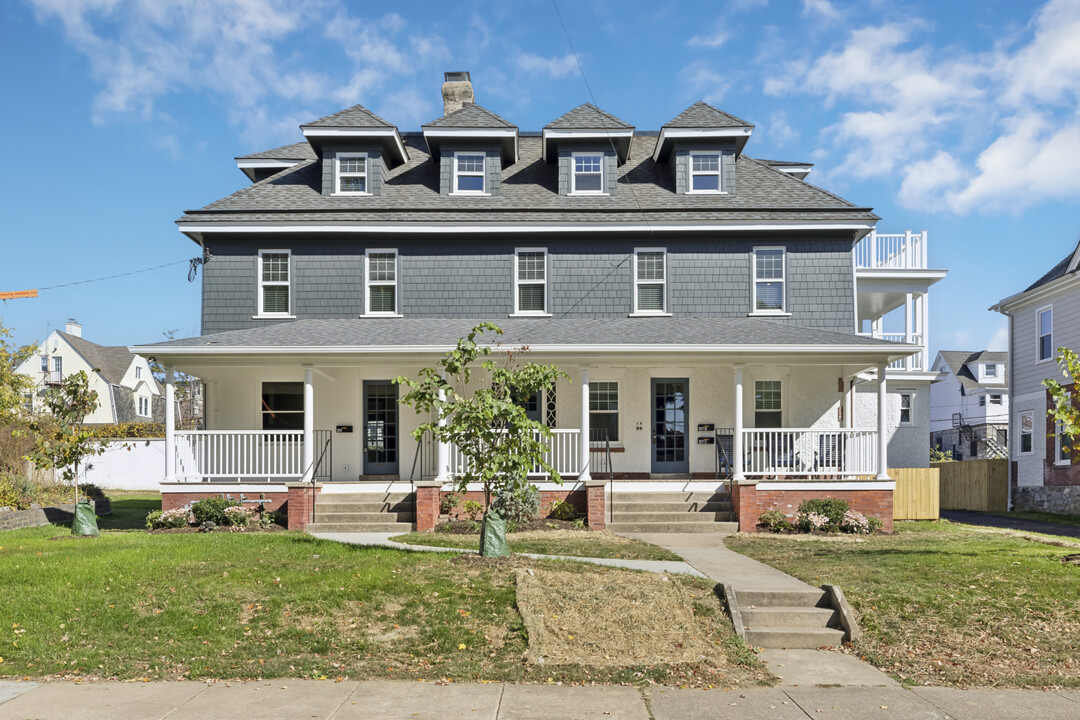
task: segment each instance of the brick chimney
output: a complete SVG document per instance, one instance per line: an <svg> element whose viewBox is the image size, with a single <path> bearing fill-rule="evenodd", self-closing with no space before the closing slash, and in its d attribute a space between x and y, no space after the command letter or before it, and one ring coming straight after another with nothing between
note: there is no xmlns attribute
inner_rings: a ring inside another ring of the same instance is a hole
<svg viewBox="0 0 1080 720"><path fill-rule="evenodd" d="M466 104L472 104L474 100L474 93L469 72L465 71L444 72L444 82L442 86L442 94L444 106L444 116L461 109Z"/></svg>
<svg viewBox="0 0 1080 720"><path fill-rule="evenodd" d="M82 337L82 326L74 318L69 318L66 323L65 328L65 332L76 337Z"/></svg>

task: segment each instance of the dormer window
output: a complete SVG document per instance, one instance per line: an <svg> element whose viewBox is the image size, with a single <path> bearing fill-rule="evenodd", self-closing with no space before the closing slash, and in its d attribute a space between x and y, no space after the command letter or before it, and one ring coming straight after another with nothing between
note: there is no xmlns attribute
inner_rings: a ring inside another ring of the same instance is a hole
<svg viewBox="0 0 1080 720"><path fill-rule="evenodd" d="M456 153L455 157L454 170L454 194L485 194L485 174L486 156L481 153Z"/></svg>
<svg viewBox="0 0 1080 720"><path fill-rule="evenodd" d="M997 364L991 363L987 363L984 370L985 377L990 378L994 378L998 377L998 368Z"/></svg>
<svg viewBox="0 0 1080 720"><path fill-rule="evenodd" d="M337 186L335 190L336 194L361 195L368 195L367 184L367 156L360 154L339 154L336 159L337 169Z"/></svg>
<svg viewBox="0 0 1080 720"><path fill-rule="evenodd" d="M599 153L574 153L573 158L573 168L571 194L603 194L603 155Z"/></svg>
<svg viewBox="0 0 1080 720"><path fill-rule="evenodd" d="M721 152L691 152L691 179L690 192L699 193L717 193L722 192L721 175Z"/></svg>

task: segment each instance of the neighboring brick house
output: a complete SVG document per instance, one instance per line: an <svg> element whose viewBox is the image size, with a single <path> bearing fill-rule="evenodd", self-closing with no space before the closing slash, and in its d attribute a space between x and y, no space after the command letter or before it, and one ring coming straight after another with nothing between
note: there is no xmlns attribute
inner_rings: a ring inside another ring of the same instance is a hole
<svg viewBox="0 0 1080 720"><path fill-rule="evenodd" d="M957 460L1008 458L1009 395L1008 378L1008 352L977 351L940 351L932 368L943 375L931 387L931 446L940 451L949 453Z"/></svg>
<svg viewBox="0 0 1080 720"><path fill-rule="evenodd" d="M37 347L34 353L17 368L15 372L32 377L35 388L27 398L27 405L38 412L45 406L39 395L49 387L60 385L65 378L81 371L87 373L90 389L98 393L98 407L85 421L92 424L117 423L164 422L165 413L162 389L153 376L146 358L132 353L124 346L104 346L93 343L82 337L82 326L73 320L68 320L64 331L54 330Z"/></svg>
<svg viewBox="0 0 1080 720"><path fill-rule="evenodd" d="M552 460L568 482L560 489L538 475L542 493L566 493L582 508L606 507L606 521L621 522L609 501L623 492L702 492L719 499L711 507L752 530L757 491L778 507L807 493L849 495L875 514L892 501L888 467L926 466L929 399L913 404L913 394L928 391L925 290L946 272L927 269L925 234L875 235L875 214L806 182L807 164L757 160L743 153L754 126L699 101L657 131L643 132L587 103L528 133L474 102L467 74L449 75L443 87L445 116L407 133L358 105L300 127L307 142L236 159L254 184L179 219L180 231L210 253L203 275L202 336L132 348L205 381L207 432L179 432L167 438L165 499L201 492L261 493L285 501L291 482L320 480L319 495L369 493L437 493L460 464L455 448L415 442L410 432L426 419L399 405L393 378L432 365L481 319L504 328L503 344L527 343L536 361L554 362L572 377L526 408L553 429ZM905 334L882 336L881 315L907 307ZM426 527L436 504L427 496L416 498L416 520Z"/></svg>
<svg viewBox="0 0 1080 720"><path fill-rule="evenodd" d="M1047 411L1051 403L1048 391L1042 384L1043 379L1053 378L1066 383L1056 361L1060 347L1080 348L1080 250L1079 246L1025 290L1004 299L991 308L1007 316L1009 320L1009 386L1011 390L1010 434L1010 479L1012 486L1012 504L1015 509L1080 514L1080 466L1076 461L1076 453L1070 454Z"/></svg>

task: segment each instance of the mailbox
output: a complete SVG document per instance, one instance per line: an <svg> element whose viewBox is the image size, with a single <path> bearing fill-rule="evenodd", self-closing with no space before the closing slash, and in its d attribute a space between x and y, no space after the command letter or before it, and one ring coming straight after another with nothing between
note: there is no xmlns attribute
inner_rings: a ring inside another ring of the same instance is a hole
<svg viewBox="0 0 1080 720"><path fill-rule="evenodd" d="M336 433L353 433L353 425L336 425Z"/></svg>
<svg viewBox="0 0 1080 720"><path fill-rule="evenodd" d="M715 428L714 424L710 423L699 423L697 426L697 432L714 432Z"/></svg>

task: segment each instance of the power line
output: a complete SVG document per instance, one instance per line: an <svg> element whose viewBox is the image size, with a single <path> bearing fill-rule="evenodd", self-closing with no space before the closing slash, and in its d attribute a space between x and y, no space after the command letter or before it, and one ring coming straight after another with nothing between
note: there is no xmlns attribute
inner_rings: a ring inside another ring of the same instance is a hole
<svg viewBox="0 0 1080 720"><path fill-rule="evenodd" d="M102 281L151 271L180 264L190 263L190 259L184 259L147 268L96 278L66 283L39 288L39 290L49 290Z"/></svg>

